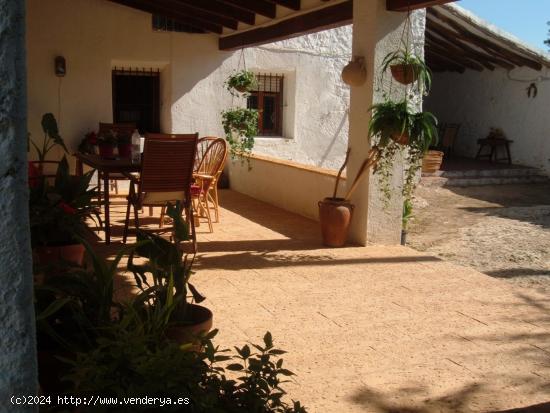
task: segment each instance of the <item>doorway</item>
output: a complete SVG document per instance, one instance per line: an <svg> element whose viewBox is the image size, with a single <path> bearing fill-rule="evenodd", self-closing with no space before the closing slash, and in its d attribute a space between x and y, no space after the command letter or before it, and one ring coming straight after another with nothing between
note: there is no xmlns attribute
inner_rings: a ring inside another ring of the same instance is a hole
<svg viewBox="0 0 550 413"><path fill-rule="evenodd" d="M153 133L160 133L160 71L157 69L123 69L115 67L112 74L113 123L135 123L141 134L148 132Z"/></svg>

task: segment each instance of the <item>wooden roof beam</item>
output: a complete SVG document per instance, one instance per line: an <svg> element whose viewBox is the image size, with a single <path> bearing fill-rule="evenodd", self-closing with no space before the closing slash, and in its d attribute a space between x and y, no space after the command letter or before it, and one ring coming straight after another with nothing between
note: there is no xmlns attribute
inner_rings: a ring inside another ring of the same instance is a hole
<svg viewBox="0 0 550 413"><path fill-rule="evenodd" d="M422 8L426 8L431 6L443 4L456 1L457 0L386 0L386 9L389 11L407 12L408 11Z"/></svg>
<svg viewBox="0 0 550 413"><path fill-rule="evenodd" d="M426 22L426 33L432 34L436 34L448 44L451 43L458 47L487 61L507 69L513 69L515 65L504 59L500 59L491 54L488 54L472 47L458 38L459 34L452 30L438 23L432 18L428 18ZM454 39L454 43L453 41L448 39Z"/></svg>
<svg viewBox="0 0 550 413"><path fill-rule="evenodd" d="M347 0L347 1L330 6L284 20L269 26L255 28L247 31L220 37L219 42L219 50L234 50L298 36L340 26L351 23L353 19L353 0Z"/></svg>
<svg viewBox="0 0 550 413"><path fill-rule="evenodd" d="M194 27L194 28L219 34L223 34L223 26L203 21L175 12L173 9L160 6L156 2L152 2L145 0L108 0L112 2L116 3L152 14L157 14L174 20L175 21Z"/></svg>
<svg viewBox="0 0 550 413"><path fill-rule="evenodd" d="M276 18L276 4L263 0L219 0L225 3L237 7L246 11L256 13L272 19Z"/></svg>
<svg viewBox="0 0 550 413"><path fill-rule="evenodd" d="M465 67L460 65L453 61L434 53L427 50L426 53L427 62L431 61L435 62L436 65L447 68L450 70L456 71L460 73L464 73L466 69Z"/></svg>
<svg viewBox="0 0 550 413"><path fill-rule="evenodd" d="M178 0L178 2L185 4L190 7L208 12L220 16L239 21L248 25L255 25L255 13L244 10L222 2L218 0L211 0L207 1L203 0Z"/></svg>
<svg viewBox="0 0 550 413"><path fill-rule="evenodd" d="M473 53L470 53L452 43L448 42L433 34L426 30L425 35L425 41L426 47L432 47L434 46L443 48L449 50L454 53L464 58L478 62L486 68L492 71L495 70L495 66L487 60L479 57L479 56Z"/></svg>
<svg viewBox="0 0 550 413"><path fill-rule="evenodd" d="M511 50L505 48L488 40L481 36L474 34L461 24L435 10L434 8L428 9L428 14L432 15L450 26L459 33L462 38L479 47L480 47L489 52L497 53L502 56L503 56L512 61L517 62L517 65L522 66L527 66L538 71L542 69L542 64Z"/></svg>
<svg viewBox="0 0 550 413"><path fill-rule="evenodd" d="M299 0L267 0L268 2L288 8L294 10L299 11L301 8L301 1Z"/></svg>
<svg viewBox="0 0 550 413"><path fill-rule="evenodd" d="M448 48L438 46L430 42L426 43L426 49L446 59L449 59L464 67L480 72L484 70L484 67L478 63L462 56L458 55Z"/></svg>
<svg viewBox="0 0 550 413"><path fill-rule="evenodd" d="M198 20L227 27L233 30L237 30L238 26L238 21L235 19L223 16L192 7L178 0L155 0L154 3L160 6L174 9L178 14L187 15Z"/></svg>

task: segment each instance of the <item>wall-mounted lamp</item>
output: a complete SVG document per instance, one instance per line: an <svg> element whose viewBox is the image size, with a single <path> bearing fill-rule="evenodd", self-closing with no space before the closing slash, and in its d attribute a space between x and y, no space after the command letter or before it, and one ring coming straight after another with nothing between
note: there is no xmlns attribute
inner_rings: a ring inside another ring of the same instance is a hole
<svg viewBox="0 0 550 413"><path fill-rule="evenodd" d="M347 84L351 86L359 86L365 83L366 79L366 74L365 61L364 57L360 56L354 56L352 61L350 62L343 68L341 76L343 81Z"/></svg>
<svg viewBox="0 0 550 413"><path fill-rule="evenodd" d="M62 56L57 56L55 59L55 66L54 64L55 71L55 75L59 77L64 77L66 74L66 61L64 57Z"/></svg>

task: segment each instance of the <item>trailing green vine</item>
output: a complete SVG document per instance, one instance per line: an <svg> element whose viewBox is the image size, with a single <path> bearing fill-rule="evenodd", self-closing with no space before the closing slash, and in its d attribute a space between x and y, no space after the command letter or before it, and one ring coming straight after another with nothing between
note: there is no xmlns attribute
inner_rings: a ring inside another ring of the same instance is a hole
<svg viewBox="0 0 550 413"><path fill-rule="evenodd" d="M242 157L250 154L254 146L254 138L258 133L258 111L253 109L238 108L234 108L222 112L222 123L225 135L230 147L230 152L232 156Z"/></svg>

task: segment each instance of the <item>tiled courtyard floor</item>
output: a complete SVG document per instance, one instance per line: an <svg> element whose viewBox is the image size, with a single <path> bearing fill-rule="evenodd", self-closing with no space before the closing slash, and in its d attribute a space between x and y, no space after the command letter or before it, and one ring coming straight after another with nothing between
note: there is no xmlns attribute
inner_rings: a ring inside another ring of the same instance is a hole
<svg viewBox="0 0 550 413"><path fill-rule="evenodd" d="M221 191L221 220L210 235L205 224L199 227L199 255L193 282L207 298L205 305L213 310L215 327L221 329L217 341L223 348L250 342L259 343L266 330L271 331L277 346L290 352L284 356L286 367L298 374L286 387L291 397L300 400L313 412L483 412L496 411L550 401L550 298L519 289L470 269L454 265L401 246L379 246L330 249L322 247L317 223L231 191ZM133 279L129 276L118 283L122 297ZM114 214L115 225L121 225L123 208L117 207ZM116 241L107 251L115 251L121 246Z"/></svg>

